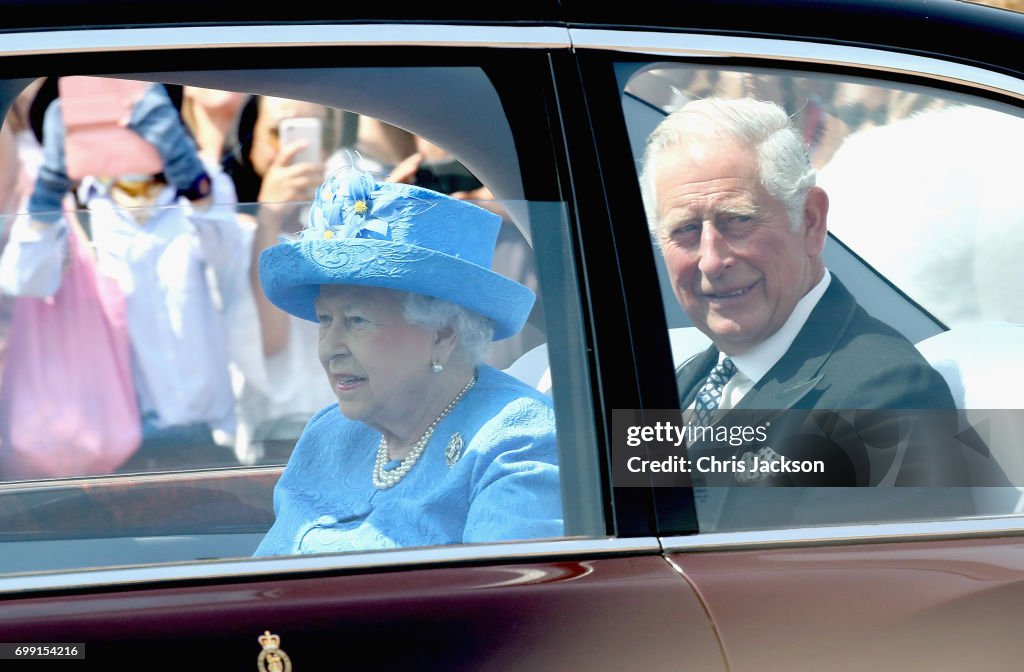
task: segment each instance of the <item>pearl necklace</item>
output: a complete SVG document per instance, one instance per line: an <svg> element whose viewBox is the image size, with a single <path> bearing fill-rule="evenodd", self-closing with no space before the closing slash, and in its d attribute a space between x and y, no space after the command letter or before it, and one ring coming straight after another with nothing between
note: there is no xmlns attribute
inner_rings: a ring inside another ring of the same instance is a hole
<svg viewBox="0 0 1024 672"><path fill-rule="evenodd" d="M389 461L389 453L386 439L382 435L377 453L373 477L373 483L376 488L381 490L391 488L402 480L417 462L424 451L438 425L453 409L456 405L474 385L477 380L477 372L475 369L472 378L466 385L431 424L396 468L388 471L383 468Z"/></svg>

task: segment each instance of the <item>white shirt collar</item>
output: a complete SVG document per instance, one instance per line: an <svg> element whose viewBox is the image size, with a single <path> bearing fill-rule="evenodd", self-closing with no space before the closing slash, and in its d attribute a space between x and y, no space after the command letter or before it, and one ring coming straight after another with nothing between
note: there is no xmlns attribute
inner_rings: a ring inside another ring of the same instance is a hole
<svg viewBox="0 0 1024 672"><path fill-rule="evenodd" d="M798 302L786 322L773 334L762 342L741 355L730 356L738 371L756 384L782 357L790 347L812 311L826 291L830 283L831 275L826 268L822 279L806 294ZM725 358L725 354L720 352L719 363Z"/></svg>

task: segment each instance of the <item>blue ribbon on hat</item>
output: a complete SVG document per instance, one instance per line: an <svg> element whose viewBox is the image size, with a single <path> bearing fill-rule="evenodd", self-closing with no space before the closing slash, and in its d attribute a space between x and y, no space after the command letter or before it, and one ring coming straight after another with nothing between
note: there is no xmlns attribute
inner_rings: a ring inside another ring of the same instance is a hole
<svg viewBox="0 0 1024 672"><path fill-rule="evenodd" d="M434 204L411 195L410 190L401 185L392 183L378 184L372 175L351 167L346 167L330 175L318 188L310 209L308 226L300 233L300 240L313 240L361 238L391 240L391 226L403 222L432 208Z"/></svg>

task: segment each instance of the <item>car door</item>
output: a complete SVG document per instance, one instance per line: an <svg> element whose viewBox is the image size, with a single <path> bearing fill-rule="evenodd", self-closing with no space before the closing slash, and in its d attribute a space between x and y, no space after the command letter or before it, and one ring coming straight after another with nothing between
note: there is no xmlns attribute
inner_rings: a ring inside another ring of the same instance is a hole
<svg viewBox="0 0 1024 672"><path fill-rule="evenodd" d="M200 25L190 13L179 22L104 29L75 24L92 20L67 6L58 18L21 15L20 31L0 34L7 104L35 78L90 75L248 95L273 96L323 106L343 137L348 113L385 122L429 140L455 157L492 193L506 220L506 272L534 285L542 304L521 343L501 353L501 365L536 383L538 365L515 361L544 343L558 430L565 530L562 538L275 558L248 558L273 520L272 491L303 422L259 426L267 411L246 408L241 391L259 377L234 368L237 424L215 459L174 437L170 453L104 473L9 478L0 487L4 510L0 626L5 658L81 656L94 668L129 668L170 654L178 665L242 670L256 663L264 633L276 635L294 670L368 664L385 669L674 669L684 657L698 669L724 669L723 653L698 593L661 554L650 490L612 491L607 473L608 404L640 406L639 368L626 356L630 340L614 257L610 220L601 207L593 144L579 133L579 82L564 26L405 24L382 21L323 22L255 23L210 7L215 24ZM247 276L216 281L226 322L247 319L230 311L230 288ZM79 210L85 236L96 235L101 223L95 211ZM238 213L260 207L239 193ZM244 417L255 418L245 444L240 443ZM20 214L16 207L7 213L5 229L13 229ZM27 381L4 381L14 399ZM22 645L59 644L57 653ZM128 7L133 23L149 20Z"/></svg>
<svg viewBox="0 0 1024 672"><path fill-rule="evenodd" d="M951 493L940 488L923 491L929 506L912 510L904 505L911 492L897 488L788 489L750 494L736 518L726 518L714 493L697 494L698 534L684 526L660 528L667 556L698 589L718 630L730 669L952 669L980 665L990 670L1015 667L1016 635L1022 624L1020 542L1020 398L1015 372L1020 370L1020 315L1014 295L1023 278L1017 269L1024 209L1014 185L1024 118L1020 62L1003 58L1024 35L1024 17L1004 11L957 4L689 3L685 16L662 7L640 6L627 17L569 2L572 42L577 49L624 276L638 348L643 350L648 409L677 407L672 369L709 344L680 309L663 270L656 245L651 245L637 181L647 135L664 116L693 99L710 96L772 100L785 108L811 148L819 182L831 199L825 265L845 281L864 308L902 332L945 377L961 412L960 427L972 457L995 458L1008 480L1004 487L975 487L973 515L944 514L940 502ZM654 493L663 522L680 511L659 493L678 489L667 479ZM971 429L984 425L981 440L968 439ZM612 30L615 20L632 29Z"/></svg>

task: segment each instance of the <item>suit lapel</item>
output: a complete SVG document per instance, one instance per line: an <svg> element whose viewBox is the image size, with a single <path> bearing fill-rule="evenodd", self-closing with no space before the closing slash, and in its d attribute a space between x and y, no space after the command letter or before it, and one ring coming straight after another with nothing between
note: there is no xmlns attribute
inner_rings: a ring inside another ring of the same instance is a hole
<svg viewBox="0 0 1024 672"><path fill-rule="evenodd" d="M760 409L785 409L803 406L801 402L809 392L817 388L822 379L821 369L843 337L856 310L856 301L834 274L828 288L809 316L807 321L786 353L738 404L737 408Z"/></svg>

